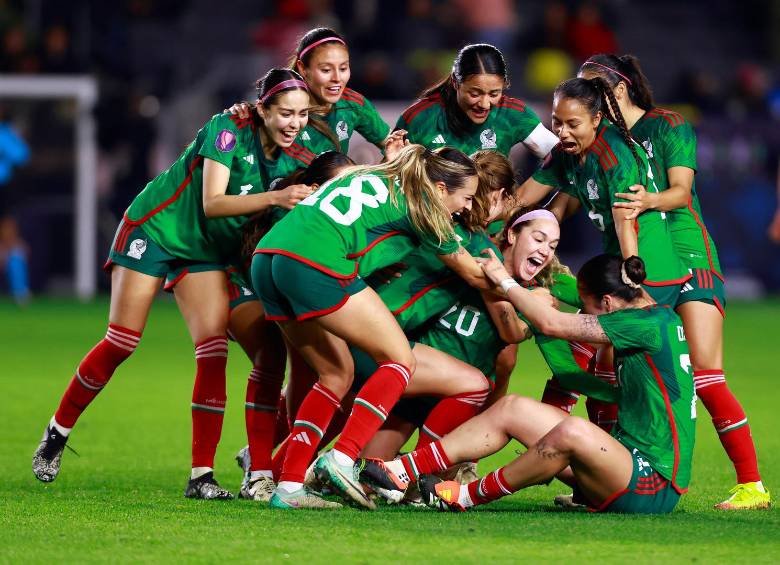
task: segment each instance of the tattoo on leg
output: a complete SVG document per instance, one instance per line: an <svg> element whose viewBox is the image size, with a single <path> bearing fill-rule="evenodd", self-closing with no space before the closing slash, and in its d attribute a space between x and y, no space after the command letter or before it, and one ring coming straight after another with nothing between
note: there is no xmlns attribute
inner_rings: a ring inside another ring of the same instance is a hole
<svg viewBox="0 0 780 565"><path fill-rule="evenodd" d="M554 459L559 457L563 454L553 447L541 442L536 445L536 450L538 455L546 459Z"/></svg>

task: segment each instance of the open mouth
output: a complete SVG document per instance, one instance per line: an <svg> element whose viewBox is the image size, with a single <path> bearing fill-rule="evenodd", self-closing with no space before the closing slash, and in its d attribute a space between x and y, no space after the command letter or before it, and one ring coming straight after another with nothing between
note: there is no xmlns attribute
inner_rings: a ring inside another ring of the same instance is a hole
<svg viewBox="0 0 780 565"><path fill-rule="evenodd" d="M529 257L526 261L526 268L529 273L533 275L537 273L541 268L544 264L543 260L537 257Z"/></svg>
<svg viewBox="0 0 780 565"><path fill-rule="evenodd" d="M283 143L291 144L297 136L298 132L299 131L296 130L292 131L281 131L281 135Z"/></svg>
<svg viewBox="0 0 780 565"><path fill-rule="evenodd" d="M489 113L489 110L483 109L476 109L472 108L471 113L474 118L479 119L483 119L487 117Z"/></svg>
<svg viewBox="0 0 780 565"><path fill-rule="evenodd" d="M325 88L325 93L330 97L337 97L341 94L343 87L339 85L337 86L333 86Z"/></svg>
<svg viewBox="0 0 780 565"><path fill-rule="evenodd" d="M561 141L561 147L564 151L571 152L576 150L577 148L577 143L573 141Z"/></svg>

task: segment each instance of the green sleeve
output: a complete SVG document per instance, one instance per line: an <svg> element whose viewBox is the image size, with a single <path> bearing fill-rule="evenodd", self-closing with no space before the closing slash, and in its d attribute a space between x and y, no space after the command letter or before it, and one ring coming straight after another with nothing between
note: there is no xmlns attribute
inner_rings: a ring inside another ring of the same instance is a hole
<svg viewBox="0 0 780 565"><path fill-rule="evenodd" d="M437 255L446 255L454 253L460 248L461 244L454 236L451 238L441 242L434 236L418 233L421 242L420 249L426 252L431 252Z"/></svg>
<svg viewBox="0 0 780 565"><path fill-rule="evenodd" d="M532 176L535 181L546 186L550 186L576 197L576 192L573 187L566 180L564 170L563 154L557 151L553 151L542 163Z"/></svg>
<svg viewBox="0 0 780 565"><path fill-rule="evenodd" d="M204 157L220 163L230 168L231 167L235 151L238 146L239 136L237 127L230 118L230 114L221 114L213 117L206 125L202 143L197 153Z"/></svg>
<svg viewBox="0 0 780 565"><path fill-rule="evenodd" d="M358 114L359 118L355 128L365 139L376 146L381 148L382 143L385 139L390 131L390 127L382 118L371 102L364 98L363 100L364 104L361 110Z"/></svg>
<svg viewBox="0 0 780 565"><path fill-rule="evenodd" d="M661 330L653 317L646 310L632 309L625 309L598 316L599 323L612 344L617 351L646 351L653 354L661 350L662 344Z"/></svg>
<svg viewBox="0 0 780 565"><path fill-rule="evenodd" d="M582 370L577 363L567 341L538 334L536 338L537 346L553 374L563 387L571 390L575 390L592 398L608 402L616 402L619 398L619 388L609 384Z"/></svg>
<svg viewBox="0 0 780 565"><path fill-rule="evenodd" d="M577 289L577 282L575 277L564 273L559 273L553 276L553 281L549 290L554 297L560 301L576 308L583 308L582 302Z"/></svg>
<svg viewBox="0 0 780 565"><path fill-rule="evenodd" d="M519 142L523 142L536 128L541 122L537 114L526 104L522 113L516 113L514 112L510 115L517 116L511 125L512 137Z"/></svg>
<svg viewBox="0 0 780 565"><path fill-rule="evenodd" d="M668 126L661 136L661 147L655 150L661 149L663 152L663 157L662 161L667 169L671 167L679 166L686 167L697 170L696 153L697 142L695 133L690 123L686 121L681 124L674 127Z"/></svg>

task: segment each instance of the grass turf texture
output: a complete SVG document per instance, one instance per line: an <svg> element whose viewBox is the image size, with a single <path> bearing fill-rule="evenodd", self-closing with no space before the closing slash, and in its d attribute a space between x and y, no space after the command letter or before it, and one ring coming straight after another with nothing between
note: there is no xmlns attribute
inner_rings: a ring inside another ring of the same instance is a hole
<svg viewBox="0 0 780 565"><path fill-rule="evenodd" d="M0 443L0 562L190 561L243 560L257 561L366 562L389 559L421 562L444 558L477 562L567 559L616 562L777 562L780 558L780 516L777 511L722 513L711 509L735 482L732 469L701 404L692 485L673 514L665 516L618 516L562 513L551 506L552 496L568 490L556 481L549 487L535 487L465 515L445 514L427 510L384 507L372 514L352 509L331 512L271 511L264 505L247 501L217 502L191 501L181 497L189 472L190 399L194 367L193 350L174 303L162 299L155 304L139 349L119 370L112 382L81 418L70 441L81 456L65 451L61 476L48 486L35 480L30 471L30 457L81 356L104 334L108 307L106 300L84 305L66 301L40 300L21 310L7 302L0 302L2 365L0 377L2 436ZM780 317L780 300L730 305L726 326L726 369L730 385L747 410L757 445L764 482L780 497L780 440L777 434L777 321ZM233 343L228 366L228 405L215 473L222 484L236 492L241 477L232 457L245 442L243 400L249 362ZM511 390L538 398L548 374L535 347L524 344ZM501 452L479 464L483 473L511 460L518 445L514 442Z"/></svg>

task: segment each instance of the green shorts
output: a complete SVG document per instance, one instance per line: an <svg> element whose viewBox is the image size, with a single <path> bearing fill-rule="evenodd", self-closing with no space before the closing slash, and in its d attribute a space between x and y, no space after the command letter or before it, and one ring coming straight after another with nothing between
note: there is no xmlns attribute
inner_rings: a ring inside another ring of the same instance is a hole
<svg viewBox="0 0 780 565"><path fill-rule="evenodd" d="M642 286L658 305L663 306L675 307L678 301L683 285L684 284L673 284L661 286L654 286L643 284Z"/></svg>
<svg viewBox="0 0 780 565"><path fill-rule="evenodd" d="M340 279L326 274L321 271L298 260L279 254L256 253L253 258L251 268L252 285L257 292L264 309L267 320L296 320L300 321L329 314L341 308L351 296L368 287L359 276L347 279Z"/></svg>
<svg viewBox="0 0 780 565"><path fill-rule="evenodd" d="M680 494L674 489L671 482L657 473L643 455L636 449L627 447L632 455L634 465L631 480L626 488L611 496L599 508L590 508L595 512L658 514L672 512L680 498Z"/></svg>
<svg viewBox="0 0 780 565"><path fill-rule="evenodd" d="M726 298L724 278L718 273L708 269L692 269L692 278L686 282L683 286L676 305L677 306L687 302L698 301L707 303L716 306L721 313L725 317Z"/></svg>
<svg viewBox="0 0 780 565"><path fill-rule="evenodd" d="M119 225L106 262L104 266L104 270L110 270L113 265L119 265L134 271L160 278L168 277L165 288L169 291L184 276L189 272L199 272L224 270L224 266L216 263L203 263L182 259L169 254L148 236L141 226L128 224L123 221Z"/></svg>
<svg viewBox="0 0 780 565"><path fill-rule="evenodd" d="M235 266L230 266L226 268L221 265L206 263L192 264L172 270L167 274L164 286L165 291L172 292L177 283L181 281L186 275L190 273L220 270L224 270L227 277L227 287L229 298L229 308L231 311L238 306L246 302L259 301L257 296L251 287L243 273Z"/></svg>

